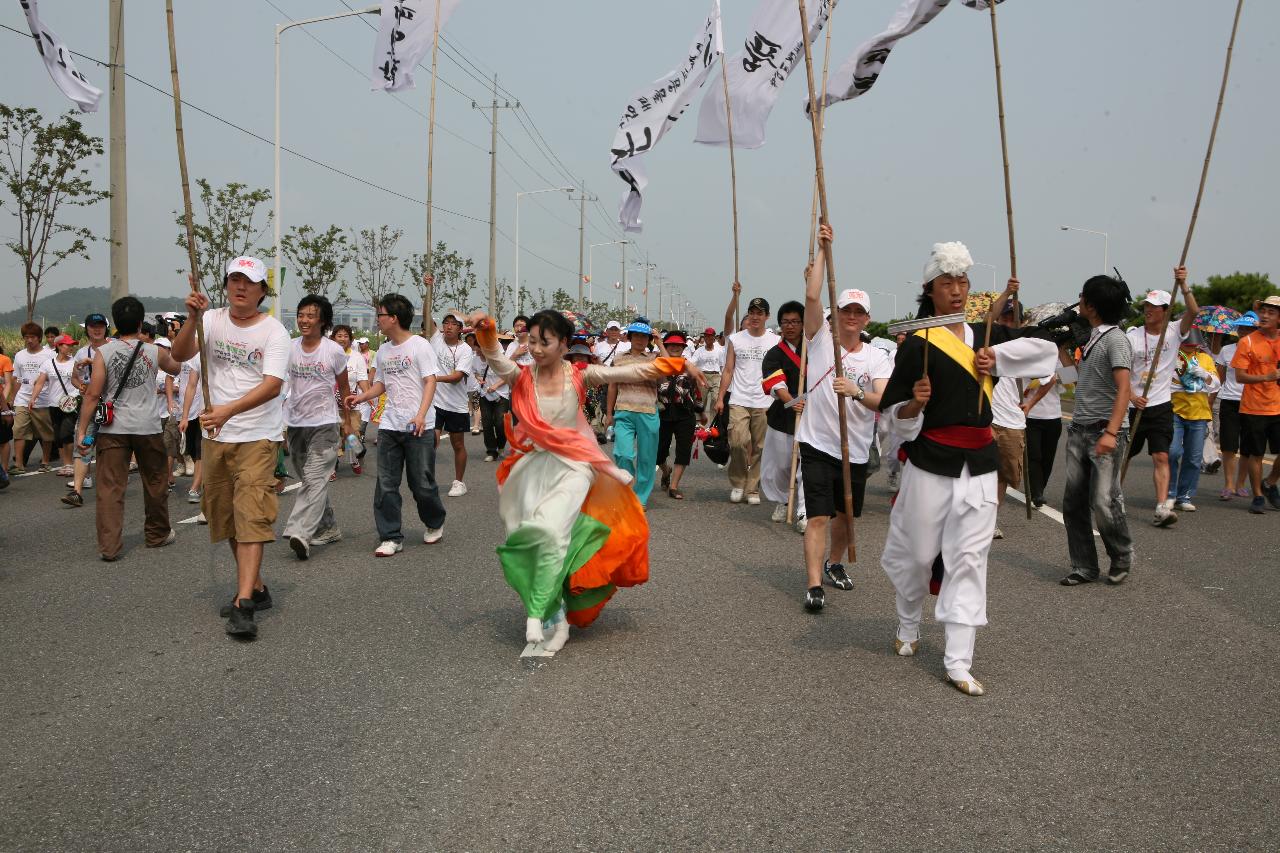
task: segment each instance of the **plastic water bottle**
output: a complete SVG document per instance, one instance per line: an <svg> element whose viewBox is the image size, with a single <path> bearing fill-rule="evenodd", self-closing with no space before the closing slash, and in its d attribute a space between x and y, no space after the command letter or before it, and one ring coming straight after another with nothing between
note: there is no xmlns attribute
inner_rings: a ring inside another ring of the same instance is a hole
<svg viewBox="0 0 1280 853"><path fill-rule="evenodd" d="M93 446L96 438L94 434L90 433L84 436L81 443L83 447L89 448Z"/></svg>

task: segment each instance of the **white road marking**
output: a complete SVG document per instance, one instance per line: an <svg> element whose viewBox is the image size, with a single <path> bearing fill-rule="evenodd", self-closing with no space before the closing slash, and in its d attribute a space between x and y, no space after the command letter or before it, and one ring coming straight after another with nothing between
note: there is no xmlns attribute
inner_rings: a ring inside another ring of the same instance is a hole
<svg viewBox="0 0 1280 853"><path fill-rule="evenodd" d="M524 649L520 657L525 658L535 657L548 658L554 657L555 652L545 648L544 643L528 643Z"/></svg>
<svg viewBox="0 0 1280 853"><path fill-rule="evenodd" d="M302 484L299 482L287 486L282 490L281 494L288 493L300 489ZM200 513L195 516L175 522L181 524L189 524L196 523L200 517Z"/></svg>
<svg viewBox="0 0 1280 853"><path fill-rule="evenodd" d="M1052 507L1046 505L1035 509L1060 524L1066 525L1064 519L1061 513ZM1007 488L1006 495L1022 503L1026 503L1025 495L1016 489ZM1100 534L1095 528L1093 531L1094 536L1100 536Z"/></svg>

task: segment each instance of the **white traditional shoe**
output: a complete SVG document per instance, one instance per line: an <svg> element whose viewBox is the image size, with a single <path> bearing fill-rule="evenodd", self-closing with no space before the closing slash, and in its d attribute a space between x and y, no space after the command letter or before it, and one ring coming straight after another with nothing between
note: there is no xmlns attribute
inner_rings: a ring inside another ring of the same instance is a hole
<svg viewBox="0 0 1280 853"><path fill-rule="evenodd" d="M761 502L761 496L757 493L751 493L746 496L746 501L748 505L759 505Z"/></svg>
<svg viewBox="0 0 1280 853"><path fill-rule="evenodd" d="M569 623L562 618L556 625L550 637L544 641L544 648L549 651L554 652L558 652L563 648L569 637Z"/></svg>
<svg viewBox="0 0 1280 853"><path fill-rule="evenodd" d="M458 480L454 480L451 485L451 487L447 494L450 497L458 497L467 494L467 485L462 481Z"/></svg>
<svg viewBox="0 0 1280 853"><path fill-rule="evenodd" d="M730 491L729 499L731 503L742 503L744 495L744 490L739 488L735 488Z"/></svg>
<svg viewBox="0 0 1280 853"><path fill-rule="evenodd" d="M541 620L536 618L528 618L526 621L526 641L530 643L542 643L544 639Z"/></svg>
<svg viewBox="0 0 1280 853"><path fill-rule="evenodd" d="M787 505L783 503L780 503L776 505L771 517L771 521L775 523L780 523L785 522L787 513Z"/></svg>
<svg viewBox="0 0 1280 853"><path fill-rule="evenodd" d="M402 543L391 540L381 542L374 552L376 557L390 557L402 551L403 547Z"/></svg>
<svg viewBox="0 0 1280 853"><path fill-rule="evenodd" d="M975 678L970 674L966 673L964 677L953 678L950 674L945 675L945 680L959 691L969 696L982 696L985 692L983 685Z"/></svg>
<svg viewBox="0 0 1280 853"><path fill-rule="evenodd" d="M916 655L919 649L920 642L919 639L909 642L900 640L895 636L894 643L894 648L896 656L909 657Z"/></svg>

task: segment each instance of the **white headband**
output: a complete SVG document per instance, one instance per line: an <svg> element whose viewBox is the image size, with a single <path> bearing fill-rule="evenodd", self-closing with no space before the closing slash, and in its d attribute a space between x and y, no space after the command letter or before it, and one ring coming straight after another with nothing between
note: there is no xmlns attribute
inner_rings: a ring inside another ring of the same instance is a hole
<svg viewBox="0 0 1280 853"><path fill-rule="evenodd" d="M934 243L931 256L924 269L923 282L927 283L944 274L955 276L966 275L973 264L969 251L963 243L958 242Z"/></svg>

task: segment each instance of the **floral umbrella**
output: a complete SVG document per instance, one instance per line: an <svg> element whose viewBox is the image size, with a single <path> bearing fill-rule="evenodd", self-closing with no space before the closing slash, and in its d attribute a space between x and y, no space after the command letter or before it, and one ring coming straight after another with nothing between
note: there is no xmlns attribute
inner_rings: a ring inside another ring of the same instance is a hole
<svg viewBox="0 0 1280 853"><path fill-rule="evenodd" d="M600 331L590 319L585 315L579 312L571 310L566 310L561 312L574 326L574 336L599 335Z"/></svg>
<svg viewBox="0 0 1280 853"><path fill-rule="evenodd" d="M1237 334L1237 331L1232 324L1241 317L1240 313L1228 307L1222 306L1207 306L1200 309L1194 319L1194 327L1206 333Z"/></svg>

